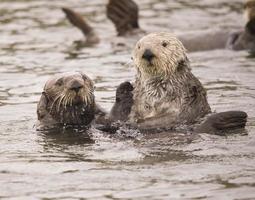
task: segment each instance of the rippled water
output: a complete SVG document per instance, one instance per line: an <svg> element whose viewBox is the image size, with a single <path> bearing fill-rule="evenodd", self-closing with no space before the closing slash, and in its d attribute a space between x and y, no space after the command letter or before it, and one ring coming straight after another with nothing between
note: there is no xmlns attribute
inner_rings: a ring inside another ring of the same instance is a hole
<svg viewBox="0 0 255 200"><path fill-rule="evenodd" d="M254 111L255 101L255 60L246 52L233 52L226 50L219 50L207 52L189 53L192 63L193 73L198 76L208 90L208 98L213 110L222 111L233 109L246 111L250 116L246 132L223 136L202 134L195 136L187 136L176 134L137 135L133 138L125 138L106 135L93 130L88 133L74 133L67 130L61 134L45 134L35 131L33 127L36 120L36 105L45 82L52 74L73 70L81 70L88 74L96 83L96 99L106 110L110 110L114 100L114 93L117 85L124 80L133 80L134 71L130 64L130 49L119 50L112 47L111 42L116 40L114 27L105 16L105 0L79 0L75 1L67 0L60 1L40 0L35 1L29 0L1 0L0 5L0 141L0 199L169 199L255 199L255 116ZM239 28L242 24L242 0L171 0L142 0L138 2L141 9L141 26L148 31L167 30L179 33L210 28ZM82 34L68 23L60 9L63 6L68 6L77 10L89 19L101 37L103 42L94 47L79 49L75 48L74 40L82 40Z"/></svg>

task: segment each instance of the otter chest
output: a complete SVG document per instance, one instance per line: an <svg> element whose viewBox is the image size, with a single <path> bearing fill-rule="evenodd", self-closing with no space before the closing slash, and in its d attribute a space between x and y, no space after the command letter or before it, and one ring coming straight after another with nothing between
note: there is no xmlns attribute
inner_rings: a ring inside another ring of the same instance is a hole
<svg viewBox="0 0 255 200"><path fill-rule="evenodd" d="M145 120L148 118L158 117L159 118L162 116L168 115L173 118L175 118L179 115L180 111L180 102L178 97L170 93L171 89L166 85L163 84L157 87L153 85L147 85L143 87L136 87L134 93L134 104L131 111L131 117L134 121Z"/></svg>

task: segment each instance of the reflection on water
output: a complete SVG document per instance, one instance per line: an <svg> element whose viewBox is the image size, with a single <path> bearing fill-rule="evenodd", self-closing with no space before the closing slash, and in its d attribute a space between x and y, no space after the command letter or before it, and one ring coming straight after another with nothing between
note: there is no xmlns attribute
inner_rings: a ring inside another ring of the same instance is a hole
<svg viewBox="0 0 255 200"><path fill-rule="evenodd" d="M138 135L134 137L112 136L95 130L81 131L62 130L49 134L34 131L33 126L36 120L36 105L45 82L52 74L74 70L85 71L96 83L96 99L107 111L112 107L116 86L121 82L127 80L132 81L135 73L131 63L130 54L133 41L129 41L128 47L116 47L111 44L122 39L116 39L114 27L105 16L104 0L57 1L41 0L37 1L21 0L17 1L3 0L0 3L0 66L0 186L0 198L43 199L116 199L120 198L129 199L254 199L255 161L255 125L254 104L255 94L254 67L255 59L246 52L234 52L222 50L189 54L194 72L200 79L208 90L208 98L213 110L222 111L233 109L246 111L249 115L247 130L248 135L239 133L226 136L219 136L203 134L197 135L183 135L175 133L164 133L152 135ZM169 30L179 33L208 28L219 28L229 29L242 26L242 1L212 0L195 1L179 0L168 1L162 0L144 0L139 2L141 9L141 26L148 31ZM63 6L69 6L80 12L89 19L103 41L94 47L79 48L79 41L83 38L82 34L68 23L60 9Z"/></svg>

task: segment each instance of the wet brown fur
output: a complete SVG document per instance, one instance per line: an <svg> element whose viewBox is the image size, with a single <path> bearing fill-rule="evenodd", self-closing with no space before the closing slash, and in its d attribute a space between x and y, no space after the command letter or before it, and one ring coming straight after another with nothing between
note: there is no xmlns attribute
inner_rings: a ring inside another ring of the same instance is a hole
<svg viewBox="0 0 255 200"><path fill-rule="evenodd" d="M134 92L134 103L129 118L131 122L136 123L142 128L167 127L171 128L179 124L190 124L195 122L207 114L211 112L206 96L206 92L201 83L191 72L188 59L186 55L186 51L181 42L172 34L165 32L161 32L159 33L152 33L142 38L136 45L133 54L134 63L137 69L137 73ZM147 59L143 59L143 54L147 49L151 50L155 57L149 63Z"/></svg>
<svg viewBox="0 0 255 200"><path fill-rule="evenodd" d="M94 94L93 95L94 87L92 81L85 74L78 72L70 73L59 74L52 77L46 82L45 86L40 99L37 106L38 125L39 129L46 127L50 127L56 125L89 125L94 118L96 108Z"/></svg>

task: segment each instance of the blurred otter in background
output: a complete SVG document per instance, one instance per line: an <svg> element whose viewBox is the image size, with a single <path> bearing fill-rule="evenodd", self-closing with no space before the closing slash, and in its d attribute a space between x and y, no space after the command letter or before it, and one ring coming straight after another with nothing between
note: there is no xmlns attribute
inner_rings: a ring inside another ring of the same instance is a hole
<svg viewBox="0 0 255 200"><path fill-rule="evenodd" d="M232 31L224 30L212 30L204 31L193 33L186 33L178 35L177 36L183 44L188 51L203 51L217 49L221 49L226 48L234 50L246 50L255 51L255 0L247 0L244 6L245 11L247 20L246 24L243 30ZM109 0L107 7L107 15L114 24L119 35L123 36L132 34L136 34L138 28L140 29L138 21L138 7L133 5L136 3L131 0Z"/></svg>
<svg viewBox="0 0 255 200"><path fill-rule="evenodd" d="M79 14L68 8L62 8L62 10L66 15L66 16L70 22L72 24L82 31L83 35L85 36L85 40L83 46L92 46L99 43L100 41L100 40L97 34L94 30L83 17Z"/></svg>
<svg viewBox="0 0 255 200"><path fill-rule="evenodd" d="M255 52L255 0L247 0L244 6L245 11L245 15L247 19L245 26L242 30L210 30L202 31L194 33L185 33L177 35L177 36L181 41L189 52L200 51L204 51L218 49L223 49L225 48L235 50L247 50ZM107 7L107 17L112 21L116 28L119 37L120 36L127 37L136 36L139 38L144 35L145 35L145 31L142 30L139 25L139 9L136 3L132 0L109 0ZM81 15L68 8L62 8L68 19L72 24L80 29L86 37L85 45L91 45L99 43L99 38L93 29L93 28L89 26L87 21L83 19Z"/></svg>
<svg viewBox="0 0 255 200"><path fill-rule="evenodd" d="M246 22L248 22L252 19L255 19L255 0L247 0L245 4L244 3L245 14Z"/></svg>

